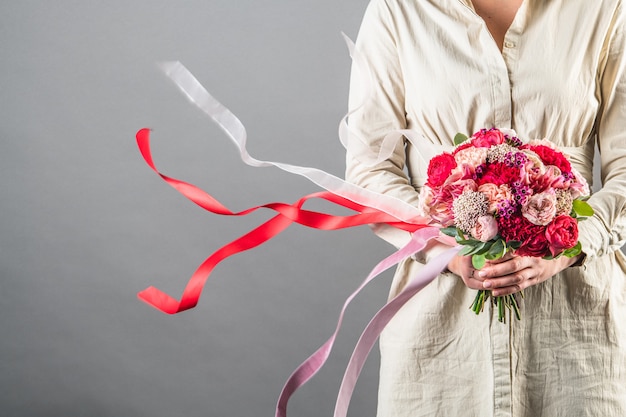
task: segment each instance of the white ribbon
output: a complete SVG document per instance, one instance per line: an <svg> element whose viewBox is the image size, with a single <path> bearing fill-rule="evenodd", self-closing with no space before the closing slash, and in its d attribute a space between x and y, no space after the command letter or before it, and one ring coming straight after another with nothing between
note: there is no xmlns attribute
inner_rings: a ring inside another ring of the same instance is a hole
<svg viewBox="0 0 626 417"><path fill-rule="evenodd" d="M355 185L317 168L305 167L277 162L259 160L251 157L246 148L247 134L245 128L239 119L227 108L215 99L185 67L179 61L169 61L158 64L163 71L185 95L189 100L193 104L220 126L237 147L244 163L254 167L265 167L274 166L284 171L303 176L319 186L335 194L360 204L374 208L387 213L405 222L428 221L418 214L417 208L395 197L378 193Z"/></svg>

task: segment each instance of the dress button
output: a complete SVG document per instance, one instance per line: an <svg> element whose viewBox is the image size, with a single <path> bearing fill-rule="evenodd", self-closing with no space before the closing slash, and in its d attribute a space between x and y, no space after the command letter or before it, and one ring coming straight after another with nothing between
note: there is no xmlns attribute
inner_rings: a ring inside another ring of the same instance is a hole
<svg viewBox="0 0 626 417"><path fill-rule="evenodd" d="M504 44L505 47L508 48L513 48L515 47L515 43L510 41L505 41Z"/></svg>

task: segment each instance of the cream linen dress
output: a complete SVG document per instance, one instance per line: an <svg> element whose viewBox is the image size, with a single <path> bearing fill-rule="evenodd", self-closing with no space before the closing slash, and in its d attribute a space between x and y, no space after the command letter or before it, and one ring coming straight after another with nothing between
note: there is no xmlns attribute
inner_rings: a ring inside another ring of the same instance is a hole
<svg viewBox="0 0 626 417"><path fill-rule="evenodd" d="M420 187L425 181L426 164L420 153L420 144L399 143L390 159L372 167L362 163L365 153L378 151L382 137L390 131L409 128L424 135L424 141L449 147L457 131L470 134L483 127L513 128L522 139L547 138L568 151L576 168L591 182L594 142L600 149L602 188L589 199L596 215L580 224L580 240L588 257L583 267L574 267L526 291L522 320L500 324L489 307L477 317L468 309L476 292L465 287L460 277L444 273L410 301L394 318L381 336L381 363L378 417L428 416L471 417L541 417L626 416L626 260L620 250L626 239L626 11L621 0L525 0L507 33L501 52L481 18L475 13L470 0L373 0L367 9L357 41L357 55L368 63L373 81L371 88L362 89L363 71L354 71L351 86L351 107L363 104L349 118L350 127L366 145L350 139L347 157L347 179L358 184L417 205ZM411 259L399 266L390 294L396 294L423 264ZM378 234L397 246L408 240L406 233L379 227ZM437 245L424 255L425 261L440 249Z"/></svg>

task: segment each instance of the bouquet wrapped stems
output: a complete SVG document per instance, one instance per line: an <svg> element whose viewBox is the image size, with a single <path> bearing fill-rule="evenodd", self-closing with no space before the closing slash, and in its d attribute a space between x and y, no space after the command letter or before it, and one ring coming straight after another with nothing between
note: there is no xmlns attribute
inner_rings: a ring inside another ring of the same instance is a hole
<svg viewBox="0 0 626 417"><path fill-rule="evenodd" d="M524 299L524 295L523 291L505 296L492 296L491 291L489 290L479 290L470 308L477 315L483 311L485 302L490 298L492 299L492 303L498 310L498 321L502 323L506 323L506 310L512 311L518 321L521 319L521 313L517 298L517 293Z"/></svg>

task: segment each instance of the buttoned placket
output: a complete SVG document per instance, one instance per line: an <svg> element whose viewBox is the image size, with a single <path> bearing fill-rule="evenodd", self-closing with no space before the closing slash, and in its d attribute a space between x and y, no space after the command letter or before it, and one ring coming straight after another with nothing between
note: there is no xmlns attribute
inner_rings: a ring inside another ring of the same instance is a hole
<svg viewBox="0 0 626 417"><path fill-rule="evenodd" d="M523 2L511 26L505 35L502 51L498 50L497 44L483 19L477 15L473 6L469 0L461 0L480 20L483 27L482 33L484 45L491 44L492 48L485 48L493 53L487 53L488 75L491 86L493 121L495 127L504 128L514 128L513 123L512 80L512 73L515 69L519 58L518 47L525 21L527 2ZM492 353L494 398L494 417L513 417L514 402L512 397L513 387L513 375L512 362L514 354L511 347L514 345L513 318L509 316L506 324L498 321L496 308L490 308L490 323L489 334Z"/></svg>
<svg viewBox="0 0 626 417"><path fill-rule="evenodd" d="M526 25L526 21L528 1L523 1L511 25L505 35L501 55L507 71L507 75L508 114L508 123L511 128L515 130L513 101L515 73L514 72L518 65L519 58L519 46L521 42L523 30ZM508 382L503 389L503 400L501 404L496 403L496 410L501 407L502 411L501 415L496 411L495 416L515 416L515 399L512 394L515 382L514 373L514 360L517 356L514 347L519 345L516 339L519 337L512 314L509 315L508 325L503 325L496 320L492 320L501 326L501 334L498 340L506 340L507 350L507 358L501 358L503 364L507 364L504 374L508 376Z"/></svg>
<svg viewBox="0 0 626 417"><path fill-rule="evenodd" d="M496 308L490 306L490 318L489 336L492 353L494 400L494 417L512 417L512 398L511 352L509 326L498 321ZM483 22L484 29L482 33L484 44L493 46L485 49L492 52L485 55L489 63L487 72L491 88L492 114L494 126L500 128L510 128L512 115L511 85L509 75L508 62L503 54L498 50L497 45L487 27Z"/></svg>
<svg viewBox="0 0 626 417"><path fill-rule="evenodd" d="M512 361L514 354L512 350L515 324L510 314L506 324L498 321L496 309L492 309L490 331L494 372L494 417L512 417L514 407ZM494 59L499 65L494 67L491 73L492 81L493 103L495 126L515 128L513 124L512 80L518 59L518 46L521 35L521 23L516 19L505 36L502 50Z"/></svg>

